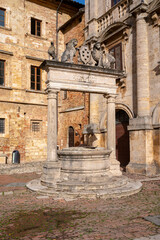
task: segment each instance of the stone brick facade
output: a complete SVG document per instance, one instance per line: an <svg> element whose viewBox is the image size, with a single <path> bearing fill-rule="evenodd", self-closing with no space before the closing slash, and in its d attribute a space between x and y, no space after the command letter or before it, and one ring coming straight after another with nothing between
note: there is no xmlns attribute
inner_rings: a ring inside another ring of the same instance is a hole
<svg viewBox="0 0 160 240"><path fill-rule="evenodd" d="M12 163L12 153L14 150L18 150L20 154L20 160L22 163L46 160L47 150L46 152L47 142L47 96L45 92L46 85L45 82L47 78L45 70L41 72L41 85L40 90L32 89L31 91L31 66L35 67L39 67L43 60L48 59L48 50L51 41L56 42L56 12L59 2L55 1L45 1L29 0L21 1L23 0L14 1L8 0L4 1L0 0L0 7L5 14L4 22L4 26L0 26L0 60L4 62L5 67L4 72L4 84L0 84L0 119L5 119L5 130L0 133L0 163L4 163L7 157L7 163ZM64 1L60 9L58 28L74 16L82 5L75 2ZM64 49L65 37L64 33L59 32L59 59ZM41 24L40 36L31 33L31 18L35 24ZM82 126L86 122L85 117L88 117L84 113L84 108L78 112L79 119L78 123L83 120ZM76 104L81 106L84 98L78 95ZM75 27L74 32L79 31L79 23ZM63 123L58 125L63 129ZM61 136L59 140L61 143ZM67 120L64 120L65 124Z"/></svg>
<svg viewBox="0 0 160 240"><path fill-rule="evenodd" d="M160 6L160 0L148 0L142 1L138 0L132 1L122 1L100 0L86 0L85 13L85 38L86 42L92 50L93 45L96 41L100 41L105 47L105 51L111 51L117 59L116 62L117 66L122 68L125 74L123 79L117 79L117 95L116 106L117 112L120 110L126 112L130 122L128 127L130 138L130 164L126 167L129 171L138 173L138 172L152 175L160 173L160 156L159 152L160 146L159 138L160 134L160 85L159 81L160 77ZM99 145L103 145L101 140L104 133L100 130L107 126L106 125L107 114L104 109L104 101L101 96L91 95L90 102L91 114L90 118L92 123L96 123L99 128Z"/></svg>

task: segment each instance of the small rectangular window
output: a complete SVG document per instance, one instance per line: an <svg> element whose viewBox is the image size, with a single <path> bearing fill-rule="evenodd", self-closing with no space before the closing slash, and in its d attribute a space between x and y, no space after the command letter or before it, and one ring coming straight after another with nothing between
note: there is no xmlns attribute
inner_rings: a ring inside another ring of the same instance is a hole
<svg viewBox="0 0 160 240"><path fill-rule="evenodd" d="M4 118L0 118L0 133L3 133L1 134L5 133L5 119Z"/></svg>
<svg viewBox="0 0 160 240"><path fill-rule="evenodd" d="M111 0L111 6L113 6L117 4L117 3L121 1L122 0Z"/></svg>
<svg viewBox="0 0 160 240"><path fill-rule="evenodd" d="M40 121L32 121L32 123L31 128L32 132L40 132Z"/></svg>
<svg viewBox="0 0 160 240"><path fill-rule="evenodd" d="M122 45L121 43L117 45L116 45L110 49L109 50L110 53L114 56L115 60L115 64L114 68L118 70L122 70L123 69L122 62Z"/></svg>
<svg viewBox="0 0 160 240"><path fill-rule="evenodd" d="M31 89L34 90L39 90L37 91L41 90L41 69L37 67L33 66L31 66Z"/></svg>
<svg viewBox="0 0 160 240"><path fill-rule="evenodd" d="M5 10L4 9L0 9L0 26L4 27L5 25Z"/></svg>
<svg viewBox="0 0 160 240"><path fill-rule="evenodd" d="M33 18L31 18L31 34L37 36L41 36L41 21Z"/></svg>
<svg viewBox="0 0 160 240"><path fill-rule="evenodd" d="M4 73L5 65L5 61L1 60L0 61L0 84L1 86L4 85Z"/></svg>
<svg viewBox="0 0 160 240"><path fill-rule="evenodd" d="M67 90L63 91L63 100L67 99L67 91L65 91Z"/></svg>

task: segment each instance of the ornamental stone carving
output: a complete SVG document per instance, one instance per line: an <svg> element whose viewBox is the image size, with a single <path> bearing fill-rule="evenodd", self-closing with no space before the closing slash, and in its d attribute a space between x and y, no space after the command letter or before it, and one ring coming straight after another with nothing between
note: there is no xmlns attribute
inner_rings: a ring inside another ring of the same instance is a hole
<svg viewBox="0 0 160 240"><path fill-rule="evenodd" d="M48 50L49 61L51 57L52 60L54 60L56 59L55 49L54 42L51 42L51 44Z"/></svg>
<svg viewBox="0 0 160 240"><path fill-rule="evenodd" d="M90 51L88 46L87 45L83 45L79 50L79 62L81 62L86 65L89 64L91 56L91 51Z"/></svg>
<svg viewBox="0 0 160 240"><path fill-rule="evenodd" d="M91 52L92 56L92 58L93 58L95 62L95 66L106 68L114 68L115 59L110 53L105 51L100 42L96 42L93 47L93 51Z"/></svg>
<svg viewBox="0 0 160 240"><path fill-rule="evenodd" d="M68 62L73 63L73 57L75 56L76 52L77 51L76 46L78 42L77 39L73 39L71 40L66 44L66 48L63 54L62 53L61 62Z"/></svg>

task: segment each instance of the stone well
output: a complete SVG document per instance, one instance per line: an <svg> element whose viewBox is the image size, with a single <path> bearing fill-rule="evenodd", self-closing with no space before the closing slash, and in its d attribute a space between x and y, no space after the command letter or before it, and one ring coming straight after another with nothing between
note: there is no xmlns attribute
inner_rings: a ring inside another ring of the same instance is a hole
<svg viewBox="0 0 160 240"><path fill-rule="evenodd" d="M41 179L31 181L26 185L32 190L37 191L40 193L49 195L53 196L57 198L73 199L82 198L103 198L118 197L127 196L131 194L137 193L140 189L142 185L141 183L130 180L126 177L122 176L113 176L110 171L110 167L109 158L111 151L102 148L92 149L86 148L77 147L73 148L68 148L58 151L59 161L60 168L61 168L59 180L57 180L56 184L48 185L44 180L44 173Z"/></svg>
<svg viewBox="0 0 160 240"><path fill-rule="evenodd" d="M44 61L42 66L48 73L47 87L48 99L48 119L47 154L47 160L44 164L43 173L40 179L31 181L27 185L28 188L34 191L60 198L69 198L73 199L78 198L105 198L126 196L140 191L142 184L131 180L123 176L120 170L119 162L116 159L115 124L115 109L116 87L116 78L119 78L123 76L122 72L115 70L83 65L79 65L68 63L64 63L52 61ZM107 118L107 137L106 142L107 148L98 148L94 149L88 148L67 148L57 152L57 95L60 90L70 90L102 94L106 100Z"/></svg>

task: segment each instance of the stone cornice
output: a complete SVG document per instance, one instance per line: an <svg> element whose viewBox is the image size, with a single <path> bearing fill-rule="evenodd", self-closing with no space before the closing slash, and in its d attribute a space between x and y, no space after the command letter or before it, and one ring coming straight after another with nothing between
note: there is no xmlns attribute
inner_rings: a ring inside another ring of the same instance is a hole
<svg viewBox="0 0 160 240"><path fill-rule="evenodd" d="M141 3L135 7L134 8L130 10L130 14L134 15L143 12L141 13L146 12L147 12L148 8L148 5L144 3Z"/></svg>
<svg viewBox="0 0 160 240"><path fill-rule="evenodd" d="M31 60L43 62L45 59L39 58L32 56L26 55L26 59L30 59Z"/></svg>
<svg viewBox="0 0 160 240"><path fill-rule="evenodd" d="M39 66L43 69L45 69L45 67L55 67L61 69L66 69L79 70L83 72L83 71L88 72L90 73L91 71L95 73L99 73L103 74L114 75L117 77L122 77L124 76L124 72L119 70L112 69L108 69L94 66L79 64L66 63L55 61L50 60L46 60Z"/></svg>
<svg viewBox="0 0 160 240"><path fill-rule="evenodd" d="M0 53L3 54L11 56L13 56L13 52L6 51L2 50L0 50Z"/></svg>

